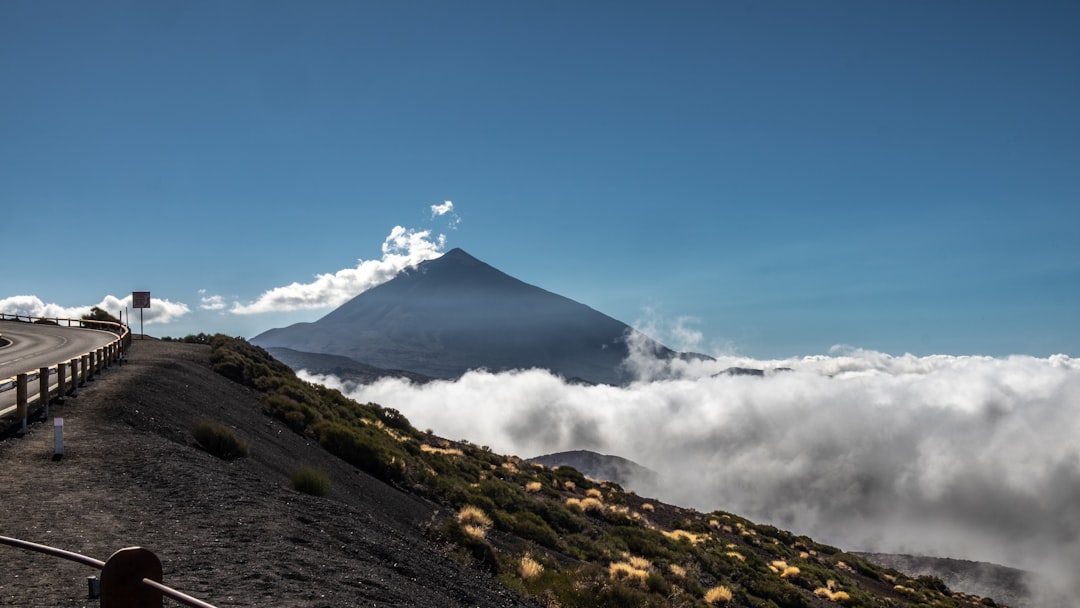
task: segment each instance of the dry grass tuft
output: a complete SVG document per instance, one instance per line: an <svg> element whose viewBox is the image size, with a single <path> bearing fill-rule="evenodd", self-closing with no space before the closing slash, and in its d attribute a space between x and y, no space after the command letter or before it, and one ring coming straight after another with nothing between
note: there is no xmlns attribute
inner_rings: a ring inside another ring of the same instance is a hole
<svg viewBox="0 0 1080 608"><path fill-rule="evenodd" d="M487 528L485 527L469 524L462 525L462 530L468 535L474 538L481 539L487 538L486 537Z"/></svg>
<svg viewBox="0 0 1080 608"><path fill-rule="evenodd" d="M542 483L538 481L533 481L527 483L524 488L526 492L531 493L535 493L541 491L542 487Z"/></svg>
<svg viewBox="0 0 1080 608"><path fill-rule="evenodd" d="M601 500L604 498L600 490L596 488L591 488L586 491L586 496Z"/></svg>
<svg viewBox="0 0 1080 608"><path fill-rule="evenodd" d="M801 572L799 568L794 566L788 566L781 572L780 576L783 578L788 578L797 577Z"/></svg>
<svg viewBox="0 0 1080 608"><path fill-rule="evenodd" d="M826 598L834 602L840 603L851 600L849 594L843 591L834 591L830 588L821 587L814 590L815 595ZM833 581L829 581L829 583L833 583Z"/></svg>
<svg viewBox="0 0 1080 608"><path fill-rule="evenodd" d="M726 556L732 557L741 561L745 561L746 558L741 553L734 551L730 551L726 552Z"/></svg>
<svg viewBox="0 0 1080 608"><path fill-rule="evenodd" d="M643 503L641 506L641 510L649 512L653 512L655 508L653 507L655 506L650 503Z"/></svg>
<svg viewBox="0 0 1080 608"><path fill-rule="evenodd" d="M648 560L642 557L634 556L630 556L627 561L633 567L637 569L646 570L650 570L652 567L652 563Z"/></svg>
<svg viewBox="0 0 1080 608"><path fill-rule="evenodd" d="M703 536L681 529L668 532L663 532L664 536L676 541L686 540L695 545L699 543L703 540Z"/></svg>
<svg viewBox="0 0 1080 608"><path fill-rule="evenodd" d="M486 529L491 527L493 522L489 516L481 509L470 505L462 508L457 517L460 524L464 526L474 526Z"/></svg>
<svg viewBox="0 0 1080 608"><path fill-rule="evenodd" d="M574 491L576 488L576 484L572 481L565 481L564 484L564 488L568 491Z"/></svg>
<svg viewBox="0 0 1080 608"><path fill-rule="evenodd" d="M669 570L671 574L679 578L685 578L687 573L685 568L677 564L669 564Z"/></svg>
<svg viewBox="0 0 1080 608"><path fill-rule="evenodd" d="M726 586L721 585L712 588L707 591L704 598L706 602L710 604L727 603L731 601L733 597L732 591Z"/></svg>
<svg viewBox="0 0 1080 608"><path fill-rule="evenodd" d="M622 580L635 581L643 587L648 577L648 571L643 569L637 568L627 562L614 562L609 565L609 577L613 580Z"/></svg>
<svg viewBox="0 0 1080 608"><path fill-rule="evenodd" d="M521 559L519 566L519 573L522 579L527 580L531 580L540 576L544 570L544 566L535 560L528 554L525 554Z"/></svg>
<svg viewBox="0 0 1080 608"><path fill-rule="evenodd" d="M463 456L464 454L461 449L453 448L445 448L437 447L426 444L420 444L421 452L438 454L450 456Z"/></svg>

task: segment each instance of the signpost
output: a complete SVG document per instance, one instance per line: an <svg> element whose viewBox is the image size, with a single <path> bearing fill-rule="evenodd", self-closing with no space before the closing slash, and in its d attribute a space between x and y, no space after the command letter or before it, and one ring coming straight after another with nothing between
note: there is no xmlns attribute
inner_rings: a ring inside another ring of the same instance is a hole
<svg viewBox="0 0 1080 608"><path fill-rule="evenodd" d="M143 322L143 309L150 308L151 306L151 299L149 291L132 291L132 307L139 309L140 315L140 339L144 339Z"/></svg>

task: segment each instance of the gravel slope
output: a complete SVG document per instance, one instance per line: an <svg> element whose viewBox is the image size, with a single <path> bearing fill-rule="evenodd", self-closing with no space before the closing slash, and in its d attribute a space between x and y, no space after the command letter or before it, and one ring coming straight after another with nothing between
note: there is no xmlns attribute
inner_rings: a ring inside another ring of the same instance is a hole
<svg viewBox="0 0 1080 608"><path fill-rule="evenodd" d="M74 397L51 409L65 420L65 457L54 461L52 427L48 421L35 422L25 437L6 436L0 443L0 535L46 544L105 560L114 551L127 546L142 546L154 551L163 563L165 584L218 606L531 606L501 588L484 571L463 565L423 531L438 516L436 506L398 491L341 462L263 414L254 394L209 369L209 347L151 340L135 340L126 364L111 367ZM99 602L86 599L86 577L97 573L84 566L0 545L0 606L94 606ZM249 457L226 463L196 448L190 432L196 419L210 419L234 427L252 448ZM328 473L334 486L330 498L314 498L288 488L288 473L299 464L314 466Z"/></svg>

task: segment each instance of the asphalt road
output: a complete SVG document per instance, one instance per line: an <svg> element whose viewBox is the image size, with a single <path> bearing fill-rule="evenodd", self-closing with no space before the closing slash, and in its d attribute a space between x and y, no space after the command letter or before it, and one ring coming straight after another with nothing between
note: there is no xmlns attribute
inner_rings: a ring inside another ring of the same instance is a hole
<svg viewBox="0 0 1080 608"><path fill-rule="evenodd" d="M10 377L23 372L35 372L41 367L51 366L59 361L66 361L101 347L116 339L116 334L104 331L39 324L12 322L0 322L0 335L11 341L11 345L0 348L0 383L4 382ZM0 391L0 411L13 404L15 399L15 390Z"/></svg>

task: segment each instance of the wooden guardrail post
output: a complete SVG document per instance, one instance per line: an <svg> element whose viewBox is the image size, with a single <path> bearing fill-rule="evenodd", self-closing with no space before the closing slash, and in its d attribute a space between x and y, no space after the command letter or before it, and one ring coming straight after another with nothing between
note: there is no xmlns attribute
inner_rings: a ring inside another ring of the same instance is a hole
<svg viewBox="0 0 1080 608"><path fill-rule="evenodd" d="M44 407L46 419L49 414L49 397L50 393L49 388L49 367L43 367L39 369L39 404Z"/></svg>
<svg viewBox="0 0 1080 608"><path fill-rule="evenodd" d="M59 362L57 365L57 401L62 402L67 392L66 372L67 366L67 362Z"/></svg>
<svg viewBox="0 0 1080 608"><path fill-rule="evenodd" d="M85 369L84 380L87 382L92 382L94 378L94 355L92 351L83 356L85 364Z"/></svg>
<svg viewBox="0 0 1080 608"><path fill-rule="evenodd" d="M16 375L16 411L17 417L21 419L22 423L21 429L24 434L27 430L27 414L28 410L27 393L28 374L24 373Z"/></svg>
<svg viewBox="0 0 1080 608"><path fill-rule="evenodd" d="M71 371L71 394L76 397L78 393L78 386L80 385L79 378L79 358L73 358L70 363Z"/></svg>
<svg viewBox="0 0 1080 608"><path fill-rule="evenodd" d="M116 552L106 561L101 573L101 589L100 608L161 608L163 604L162 593L156 588L143 584L143 579L149 579L158 583L162 582L163 572L160 560L149 550L139 547L129 547Z"/></svg>

